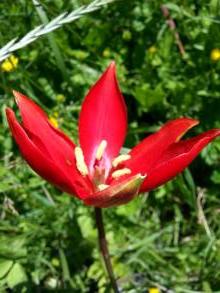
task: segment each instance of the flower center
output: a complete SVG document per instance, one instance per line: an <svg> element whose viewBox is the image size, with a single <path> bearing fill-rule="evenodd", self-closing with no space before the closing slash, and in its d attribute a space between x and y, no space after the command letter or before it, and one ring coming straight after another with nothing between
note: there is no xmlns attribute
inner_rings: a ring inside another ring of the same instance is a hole
<svg viewBox="0 0 220 293"><path fill-rule="evenodd" d="M91 173L86 165L82 149L81 148L77 146L74 151L75 155L76 163L76 167L82 176L89 176L90 179L93 183L95 187L98 191L101 191L110 186L106 184L107 177L106 174L108 174L104 165L102 161L108 144L106 140L102 140L100 144L98 146L95 155L95 160L93 168L92 175ZM126 175L131 174L131 170L128 168L120 168L120 164L121 164L125 161L130 159L132 157L128 154L122 154L117 157L112 161L112 165L113 171L110 176L111 177L109 178L116 179L124 175Z"/></svg>

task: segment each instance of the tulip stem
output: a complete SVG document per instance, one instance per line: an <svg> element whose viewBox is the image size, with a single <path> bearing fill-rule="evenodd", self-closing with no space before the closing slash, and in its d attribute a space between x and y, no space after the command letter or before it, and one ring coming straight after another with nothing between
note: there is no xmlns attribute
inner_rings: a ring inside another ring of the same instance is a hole
<svg viewBox="0 0 220 293"><path fill-rule="evenodd" d="M108 246L105 234L105 230L103 221L102 210L101 208L95 208L95 213L96 223L98 231L98 237L101 254L102 254L107 272L110 279L111 285L115 293L119 293L119 291L116 280L114 275L112 266L109 253Z"/></svg>

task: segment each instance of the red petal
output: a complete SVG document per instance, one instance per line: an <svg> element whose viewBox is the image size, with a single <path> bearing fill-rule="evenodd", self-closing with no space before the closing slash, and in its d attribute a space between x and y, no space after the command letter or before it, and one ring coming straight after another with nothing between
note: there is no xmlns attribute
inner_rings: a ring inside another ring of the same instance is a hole
<svg viewBox="0 0 220 293"><path fill-rule="evenodd" d="M75 167L74 150L75 146L73 142L63 133L59 130L53 127L48 121L47 115L43 111L39 106L25 96L19 93L14 91L14 94L21 114L22 120L22 124L25 130L32 141L42 152L46 154L62 168L66 172L70 172L70 165L71 167L71 171L76 172Z"/></svg>
<svg viewBox="0 0 220 293"><path fill-rule="evenodd" d="M109 187L101 191L86 197L85 198L84 200L85 204L102 208L116 206L124 204L129 202L130 201L138 194L140 187L144 180L145 176L142 176L139 174L136 175L122 181L116 182Z"/></svg>
<svg viewBox="0 0 220 293"><path fill-rule="evenodd" d="M168 122L157 132L147 137L131 150L130 154L132 158L124 164L126 167L131 169L133 174L140 173L147 174L151 167L159 158L164 151L172 144L177 141L191 128L199 123L198 121L193 119L187 118L177 118L179 119L172 120Z"/></svg>
<svg viewBox="0 0 220 293"><path fill-rule="evenodd" d="M85 160L91 172L95 160L95 156L97 148L103 139L108 143L104 157L104 164L107 169L110 168L111 162L112 159L117 156L122 145L126 134L127 120L126 106L125 105L122 94L120 92L116 78L115 69L115 64L111 63L110 65L101 77L90 90L83 103L81 113L80 112L79 128L80 144L84 152Z"/></svg>
<svg viewBox="0 0 220 293"><path fill-rule="evenodd" d="M148 174L148 176L141 188L141 191L145 191L150 190L168 181L181 172L186 168L199 153L207 144L220 135L220 129L213 129L187 140L178 142L171 145L169 147L163 154L156 164Z"/></svg>
<svg viewBox="0 0 220 293"><path fill-rule="evenodd" d="M58 165L50 158L41 151L31 140L28 136L23 127L17 121L13 111L10 109L6 109L6 113L9 125L13 136L24 158L32 168L36 172L42 177L62 190L68 193L76 195L78 194L78 197L83 197L84 193L88 194L88 189L84 182L77 178L72 178L63 172L59 165Z"/></svg>

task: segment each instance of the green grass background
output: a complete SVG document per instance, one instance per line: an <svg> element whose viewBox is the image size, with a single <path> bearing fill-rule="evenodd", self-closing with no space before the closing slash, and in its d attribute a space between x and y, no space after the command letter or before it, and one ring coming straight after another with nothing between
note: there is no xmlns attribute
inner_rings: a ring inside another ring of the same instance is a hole
<svg viewBox="0 0 220 293"><path fill-rule="evenodd" d="M92 13L40 39L15 53L19 61L18 66L11 72L0 71L0 105L1 109L0 134L0 292L110 292L108 280L98 251L97 238L92 208L87 207L74 198L62 193L35 175L22 160L9 132L4 113L6 105L16 108L11 92L12 88L27 94L42 106L49 115L57 117L60 128L77 141L77 120L82 100L89 88L112 60L116 60L119 80L128 108L129 118L129 129L125 147L130 148L169 119L184 116L200 119L202 123L189 133L187 137L215 127L220 127L220 61L211 60L210 55L212 50L220 47L220 0L183 1L123 0L109 5L99 11ZM145 195L141 195L128 205L104 210L104 217L114 269L123 292L147 292L152 287L160 288L161 292L220 292L220 144L220 139L208 146L186 171L171 182ZM42 22L31 0L8 1L2 0L0 4L0 47L15 37L21 37ZM70 11L90 1L76 0L46 0L41 2L48 19L52 19L64 11ZM161 4L166 4L174 21L186 52L184 58L179 52L173 33L167 25L161 11ZM57 62L56 53L49 40L50 35L57 46L62 60ZM204 197L198 201L198 194Z"/></svg>

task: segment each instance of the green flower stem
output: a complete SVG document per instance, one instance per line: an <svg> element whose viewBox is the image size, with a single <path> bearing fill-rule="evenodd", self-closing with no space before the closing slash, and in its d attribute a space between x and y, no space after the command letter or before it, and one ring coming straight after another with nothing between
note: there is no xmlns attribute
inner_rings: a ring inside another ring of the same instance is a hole
<svg viewBox="0 0 220 293"><path fill-rule="evenodd" d="M119 293L119 291L116 280L114 275L112 266L109 253L108 247L106 239L104 226L102 213L102 209L100 208L95 208L95 215L96 223L98 231L98 235L100 250L102 254L107 272L110 279L111 285L115 293Z"/></svg>

